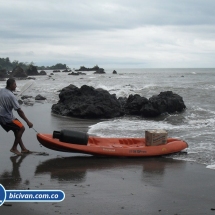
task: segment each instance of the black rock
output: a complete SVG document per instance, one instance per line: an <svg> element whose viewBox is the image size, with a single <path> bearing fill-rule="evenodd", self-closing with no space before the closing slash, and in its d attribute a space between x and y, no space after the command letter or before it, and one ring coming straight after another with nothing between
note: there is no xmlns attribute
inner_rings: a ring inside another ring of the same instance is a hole
<svg viewBox="0 0 215 215"><path fill-rule="evenodd" d="M95 89L92 87L84 85L80 88L73 85L69 85L68 87L63 88L59 95L60 101L52 106L52 111L55 113L66 116L71 116L83 118L109 118L118 117L122 115L121 106L120 102L117 99L115 95L111 95L108 91L101 89Z"/></svg>
<svg viewBox="0 0 215 215"><path fill-rule="evenodd" d="M46 98L42 96L40 94L36 96L35 99L36 100L46 100Z"/></svg>
<svg viewBox="0 0 215 215"><path fill-rule="evenodd" d="M183 111L186 107L183 101L182 97L170 91L162 92L159 95L153 96L149 99L148 99L137 94L131 95L127 98L121 97L117 99L115 94L111 94L107 91L103 89L95 89L92 87L85 85L79 88L74 85L69 85L61 90L59 95L60 101L52 106L52 111L57 114L65 116L71 116L83 118L111 118L118 117L124 115L135 115L145 117L156 117L162 114L166 113L170 113L179 112Z"/></svg>
<svg viewBox="0 0 215 215"><path fill-rule="evenodd" d="M30 65L28 69L26 70L26 74L29 76L35 76L39 75L39 73L36 66Z"/></svg>
<svg viewBox="0 0 215 215"><path fill-rule="evenodd" d="M167 112L170 113L179 112L183 111L186 107L185 105L182 97L176 94L171 91L167 91L165 92L161 92L159 95L151 97L149 100L152 103L153 107L157 108L161 113Z"/></svg>
<svg viewBox="0 0 215 215"><path fill-rule="evenodd" d="M26 78L27 76L26 72L19 66L17 66L11 71L13 72L9 75L12 77L17 77Z"/></svg>
<svg viewBox="0 0 215 215"><path fill-rule="evenodd" d="M39 75L47 75L47 73L43 70L39 72Z"/></svg>
<svg viewBox="0 0 215 215"><path fill-rule="evenodd" d="M21 106L23 103L23 101L19 99L18 102Z"/></svg>

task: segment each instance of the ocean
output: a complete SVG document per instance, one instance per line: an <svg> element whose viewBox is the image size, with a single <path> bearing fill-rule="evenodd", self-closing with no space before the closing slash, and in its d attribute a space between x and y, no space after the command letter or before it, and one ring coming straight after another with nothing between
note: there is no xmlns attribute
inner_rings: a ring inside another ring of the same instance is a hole
<svg viewBox="0 0 215 215"><path fill-rule="evenodd" d="M154 118L145 118L132 116L128 116L106 120L102 119L89 126L88 133L94 135L106 137L145 137L145 130L152 129L166 129L169 137L174 137L182 139L188 143L189 147L182 153L166 156L174 159L190 161L203 164L208 168L215 169L215 145L214 141L215 131L215 69L194 69L115 69L118 74L113 74L113 69L105 69L106 74L93 74L92 70L83 75L76 76L61 72L50 76L49 75L52 71L46 71L48 76L37 76L33 87L23 94L35 96L39 94L47 98L46 103L54 104L58 102L59 90L71 84L79 87L86 85L96 88L102 88L119 97L127 97L131 94L138 94L147 98L165 91L171 91L181 96L187 108L183 113L167 114ZM28 80L17 80L17 91L21 90ZM62 125L62 130L64 121L73 121L73 118L57 117L57 119ZM0 88L5 86L5 82L0 82Z"/></svg>

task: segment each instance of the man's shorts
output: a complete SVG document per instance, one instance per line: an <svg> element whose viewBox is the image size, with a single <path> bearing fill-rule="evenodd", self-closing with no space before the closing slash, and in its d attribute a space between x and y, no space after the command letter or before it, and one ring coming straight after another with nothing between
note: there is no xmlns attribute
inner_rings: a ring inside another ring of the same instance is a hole
<svg viewBox="0 0 215 215"><path fill-rule="evenodd" d="M23 125L18 119L14 119L11 123L1 124L1 125L4 129L4 130L8 132L8 131L13 130L11 131L16 131L20 130L23 126Z"/></svg>

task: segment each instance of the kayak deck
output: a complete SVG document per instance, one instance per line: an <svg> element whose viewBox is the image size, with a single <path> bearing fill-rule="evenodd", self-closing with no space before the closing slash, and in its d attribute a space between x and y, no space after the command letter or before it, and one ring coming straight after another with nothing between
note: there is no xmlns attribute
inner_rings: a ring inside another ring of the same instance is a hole
<svg viewBox="0 0 215 215"><path fill-rule="evenodd" d="M38 133L37 136L38 141L44 146L50 149L58 151L71 152L76 152L95 155L110 156L122 156L135 157L152 156L156 156L174 153L182 150L188 147L188 145L185 141L178 139L172 138L168 138L166 144L155 146L146 146L145 142L145 138L109 138L103 137L89 136L87 145L83 145L70 143L62 142L58 139L53 138L51 134L44 134Z"/></svg>

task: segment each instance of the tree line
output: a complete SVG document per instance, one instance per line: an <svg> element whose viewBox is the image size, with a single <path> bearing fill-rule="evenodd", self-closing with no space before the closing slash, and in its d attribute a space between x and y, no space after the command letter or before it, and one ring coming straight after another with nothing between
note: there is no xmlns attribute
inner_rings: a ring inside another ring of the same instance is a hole
<svg viewBox="0 0 215 215"><path fill-rule="evenodd" d="M31 62L30 63L26 62L20 62L16 60L15 59L12 63L9 58L10 57L5 57L7 58L0 58L0 70L4 69L9 71L13 70L16 66L20 66L23 70L29 69L28 68L33 65L34 66L36 66L38 70L54 70L59 69L57 70L62 69L69 69L69 67L65 64L57 63L56 65L50 66L37 66L33 64L35 63Z"/></svg>

